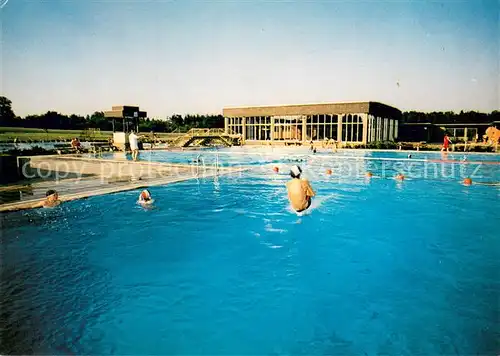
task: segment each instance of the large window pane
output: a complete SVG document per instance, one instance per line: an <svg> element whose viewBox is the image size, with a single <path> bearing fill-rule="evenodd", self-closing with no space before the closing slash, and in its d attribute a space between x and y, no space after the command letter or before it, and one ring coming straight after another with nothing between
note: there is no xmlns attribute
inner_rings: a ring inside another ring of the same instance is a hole
<svg viewBox="0 0 500 356"><path fill-rule="evenodd" d="M358 134L357 130L358 128L358 124L356 123L355 122L352 126L352 140L353 142L357 142L358 140Z"/></svg>
<svg viewBox="0 0 500 356"><path fill-rule="evenodd" d="M339 137L338 139L338 127L337 123L333 123L331 128L332 128L331 134L331 138L337 141L338 141Z"/></svg>
<svg viewBox="0 0 500 356"><path fill-rule="evenodd" d="M331 133L331 124L329 123L325 125L325 138L330 139L332 138Z"/></svg>
<svg viewBox="0 0 500 356"><path fill-rule="evenodd" d="M318 140L323 140L325 136L324 124L320 124L319 126L318 135Z"/></svg>

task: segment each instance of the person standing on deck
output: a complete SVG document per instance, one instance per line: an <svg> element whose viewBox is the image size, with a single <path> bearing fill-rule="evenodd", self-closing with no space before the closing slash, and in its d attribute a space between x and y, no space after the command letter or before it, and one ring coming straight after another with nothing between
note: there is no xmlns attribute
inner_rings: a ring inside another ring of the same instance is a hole
<svg viewBox="0 0 500 356"><path fill-rule="evenodd" d="M312 202L312 197L316 196L308 180L300 178L302 171L300 167L295 165L291 169L290 173L292 180L287 183L288 198L292 207L296 212L300 212L304 211L310 207Z"/></svg>
<svg viewBox="0 0 500 356"><path fill-rule="evenodd" d="M449 151L449 146L451 142L450 137L449 139L448 134L445 134L443 141L443 145L441 151L445 151L445 149L448 153Z"/></svg>
<svg viewBox="0 0 500 356"><path fill-rule="evenodd" d="M137 161L139 153L138 140L139 137L133 132L132 130L129 136L129 140L130 148L132 152L132 159L135 161Z"/></svg>

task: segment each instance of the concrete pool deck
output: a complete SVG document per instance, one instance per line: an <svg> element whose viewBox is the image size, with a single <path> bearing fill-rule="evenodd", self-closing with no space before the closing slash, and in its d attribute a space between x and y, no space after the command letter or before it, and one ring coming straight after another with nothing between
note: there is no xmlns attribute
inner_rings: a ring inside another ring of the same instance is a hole
<svg viewBox="0 0 500 356"><path fill-rule="evenodd" d="M32 179L15 185L0 187L0 194L3 198L0 202L0 212L4 212L35 208L45 199L45 192L50 189L58 190L60 201L68 201L100 195L108 194L160 185L170 184L197 178L205 178L241 172L244 168L219 167L175 164L144 161L136 161L85 158L77 156L35 156L33 157L19 157L19 167L25 176Z"/></svg>

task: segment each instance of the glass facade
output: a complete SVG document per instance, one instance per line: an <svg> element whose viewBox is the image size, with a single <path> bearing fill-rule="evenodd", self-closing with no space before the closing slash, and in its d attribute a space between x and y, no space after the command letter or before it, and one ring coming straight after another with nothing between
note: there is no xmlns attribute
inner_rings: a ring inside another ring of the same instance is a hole
<svg viewBox="0 0 500 356"><path fill-rule="evenodd" d="M226 131L237 134L243 134L243 118L226 118Z"/></svg>
<svg viewBox="0 0 500 356"><path fill-rule="evenodd" d="M342 125L342 142L363 142L363 118L359 115L353 115L349 114L343 116Z"/></svg>
<svg viewBox="0 0 500 356"><path fill-rule="evenodd" d="M245 141L298 141L305 142L314 141L333 140L346 143L367 143L375 141L381 141L396 140L398 133L398 121L393 119L378 117L360 112L359 114L320 114L306 115L239 117L226 117L226 129L228 133L241 134Z"/></svg>
<svg viewBox="0 0 500 356"><path fill-rule="evenodd" d="M306 132L305 141L318 141L328 139L338 140L338 115L323 114L321 115L308 115L306 118Z"/></svg>
<svg viewBox="0 0 500 356"><path fill-rule="evenodd" d="M300 116L273 116L274 123L273 140L290 141L302 141L303 121L303 117L299 115Z"/></svg>
<svg viewBox="0 0 500 356"><path fill-rule="evenodd" d="M246 117L245 120L245 140L271 140L271 117Z"/></svg>
<svg viewBox="0 0 500 356"><path fill-rule="evenodd" d="M395 140L398 136L398 121L393 119L384 118L376 117L372 115L368 115L368 119L367 120L368 124L367 131L367 142L382 141L391 141Z"/></svg>
<svg viewBox="0 0 500 356"><path fill-rule="evenodd" d="M465 127L461 127L459 128L448 128L446 129L451 135L453 137L457 140L464 141L474 140L477 136L478 134L478 130L477 128Z"/></svg>

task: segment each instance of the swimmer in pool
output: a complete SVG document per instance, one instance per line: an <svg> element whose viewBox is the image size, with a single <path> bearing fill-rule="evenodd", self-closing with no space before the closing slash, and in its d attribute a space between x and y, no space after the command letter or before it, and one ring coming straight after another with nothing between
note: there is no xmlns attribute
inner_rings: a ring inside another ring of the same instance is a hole
<svg viewBox="0 0 500 356"><path fill-rule="evenodd" d="M58 195L57 191L53 190L48 190L46 193L46 198L42 205L45 208L52 208L58 206L61 202L58 197Z"/></svg>
<svg viewBox="0 0 500 356"><path fill-rule="evenodd" d="M140 195L138 200L139 204L144 205L148 205L153 203L154 201L151 196L150 192L147 190L143 190Z"/></svg>
<svg viewBox="0 0 500 356"><path fill-rule="evenodd" d="M301 212L306 210L311 206L312 198L315 194L309 182L305 179L300 178L302 171L300 167L295 165L291 169L290 174L292 178L287 184L288 197L291 205L293 209L297 212Z"/></svg>

